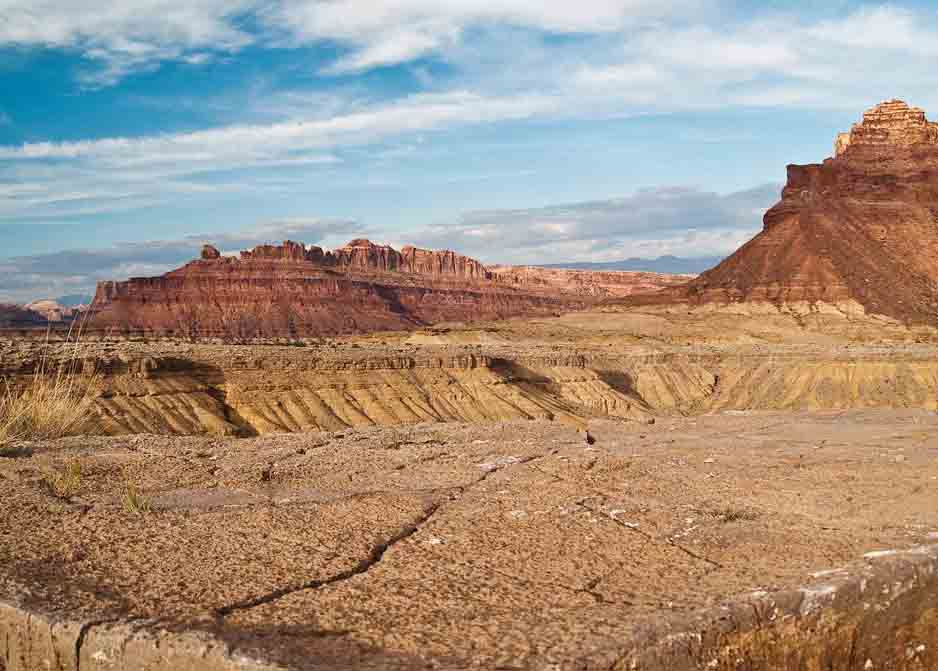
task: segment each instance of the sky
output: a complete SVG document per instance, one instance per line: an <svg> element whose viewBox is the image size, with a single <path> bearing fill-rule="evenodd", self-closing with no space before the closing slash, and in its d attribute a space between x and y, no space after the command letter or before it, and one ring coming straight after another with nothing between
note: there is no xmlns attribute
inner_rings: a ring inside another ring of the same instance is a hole
<svg viewBox="0 0 938 671"><path fill-rule="evenodd" d="M118 3L90 3L85 0L0 0L0 302L92 292L96 281L162 273L195 256L201 243L210 242L226 252L286 238L333 248L352 238L453 249L493 263L599 262L666 255L697 257L726 255L760 230L762 213L777 200L788 163L819 162L831 154L833 139L878 101L898 97L938 114L938 12L930 3L798 2L695 0L261 0L122 0Z"/></svg>

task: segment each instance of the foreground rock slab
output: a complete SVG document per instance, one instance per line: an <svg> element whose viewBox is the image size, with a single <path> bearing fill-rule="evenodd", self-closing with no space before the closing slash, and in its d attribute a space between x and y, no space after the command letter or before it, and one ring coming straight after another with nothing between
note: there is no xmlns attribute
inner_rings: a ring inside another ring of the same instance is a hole
<svg viewBox="0 0 938 671"><path fill-rule="evenodd" d="M515 422L493 426L439 425L231 439L162 437L76 438L45 445L22 444L0 463L0 670L46 669L645 669L746 668L923 669L938 666L938 504L938 416L929 411L866 411L798 413L736 412L660 420L654 425L595 420L589 427L592 445L575 429L549 422Z"/></svg>

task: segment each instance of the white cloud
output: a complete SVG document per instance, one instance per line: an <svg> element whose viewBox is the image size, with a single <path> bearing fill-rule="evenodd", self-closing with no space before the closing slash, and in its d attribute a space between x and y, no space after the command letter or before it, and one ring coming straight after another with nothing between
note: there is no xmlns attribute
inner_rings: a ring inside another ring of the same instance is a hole
<svg viewBox="0 0 938 671"><path fill-rule="evenodd" d="M130 0L104 8L79 0L0 0L0 44L35 44L76 49L105 65L89 75L103 82L171 57L196 64L259 40L268 45L333 40L350 49L333 67L354 70L434 53L456 73L435 78L418 66L419 78L430 92L377 102L365 92L290 92L275 98L258 94L254 117L266 123L235 123L187 133L0 146L0 220L78 216L154 205L201 193L276 190L255 173L292 166L325 167L349 160L393 161L405 151L415 155L425 149L413 136L464 126L533 119L591 118L738 105L846 107L859 110L881 99L900 96L926 108L938 106L933 70L938 28L932 14L890 6L861 9L821 20L790 14L760 14L749 20L708 19L705 0L688 0L677 5L639 0L584 0L574 3L533 0L449 0L350 0L281 2L276 0ZM254 170L251 180L219 182L214 172ZM251 14L265 28L246 33L237 18ZM547 40L539 31L577 35L573 40ZM372 145L394 140L398 151Z"/></svg>
<svg viewBox="0 0 938 671"><path fill-rule="evenodd" d="M643 190L624 198L523 210L480 211L466 214L455 224L441 225L414 232L411 241L424 246L452 248L490 262L545 264L578 261L612 261L630 257L655 257L663 255L698 256L727 255L760 230L762 213L778 199L781 186L767 185L754 189L723 195L688 187L678 187Z"/></svg>
<svg viewBox="0 0 938 671"><path fill-rule="evenodd" d="M133 71L152 69L168 59L201 65L218 52L234 52L252 44L287 46L329 41L346 46L351 53L331 67L332 71L343 72L408 61L459 41L464 31L472 27L504 24L558 33L600 33L614 31L641 21L685 13L703 0L681 0L665 4L646 0L582 0L576 3L529 0L450 0L444 3L432 0L124 0L114 3L90 3L85 0L0 0L0 45L36 45L77 50L103 67L81 74L86 84L111 85ZM262 29L244 29L245 16Z"/></svg>
<svg viewBox="0 0 938 671"><path fill-rule="evenodd" d="M162 61L192 58L197 51L207 49L217 52L231 52L250 44L254 39L238 27L236 19L244 13L256 9L256 0L123 0L119 2L89 2L85 0L0 0L0 45L39 46L77 50L89 59L103 64L103 69L82 73L86 83L105 85L112 84L131 71L155 67Z"/></svg>
<svg viewBox="0 0 938 671"><path fill-rule="evenodd" d="M654 101L660 106L686 108L726 105L808 106L861 108L895 94L911 98L919 105L937 102L932 64L938 49L938 14L888 5L860 8L833 18L813 19L803 13L769 13L747 20L684 25L664 24L624 37L615 49L607 49L600 57L581 64L574 74L574 82L584 90L614 100L637 102Z"/></svg>
<svg viewBox="0 0 938 671"><path fill-rule="evenodd" d="M270 24L288 32L292 39L300 43L326 39L339 41L352 47L352 53L329 69L334 72L347 72L408 61L459 42L467 28L504 25L564 34L583 34L611 33L647 20L682 16L703 3L693 0L663 3L640 0L582 0L578 2L545 2L541 0L452 0L446 3L435 0L390 0L364 2L360 0L307 0L280 4L265 16Z"/></svg>
<svg viewBox="0 0 938 671"><path fill-rule="evenodd" d="M162 200L200 192L230 192L242 195L251 190L271 190L260 180L204 183L196 176L216 171L326 165L341 161L335 152L341 148L377 142L387 138L465 124L473 124L524 118L547 111L554 102L549 98L522 96L506 98L488 97L458 91L449 93L417 95L390 104L320 119L300 120L264 125L237 125L190 133L137 138L117 138L59 143L49 142L29 143L18 146L0 146L0 175L0 219L76 216L153 205Z"/></svg>

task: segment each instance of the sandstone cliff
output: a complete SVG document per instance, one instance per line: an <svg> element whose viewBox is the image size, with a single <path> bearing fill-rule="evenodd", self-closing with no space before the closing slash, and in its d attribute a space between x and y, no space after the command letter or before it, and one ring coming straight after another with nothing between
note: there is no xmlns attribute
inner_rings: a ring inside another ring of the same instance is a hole
<svg viewBox="0 0 938 671"><path fill-rule="evenodd" d="M531 266L490 266L489 269L499 282L522 288L545 290L559 293L593 298L629 296L638 293L653 292L662 288L684 284L694 275L669 274L637 271L610 271L580 270Z"/></svg>
<svg viewBox="0 0 938 671"><path fill-rule="evenodd" d="M430 251L407 246L400 251L365 240L355 240L333 252L288 241L279 246L264 245L241 253L239 258L222 256L211 246L204 247L201 258L161 277L99 283L95 300L96 312L90 329L97 331L162 334L189 337L221 337L240 341L258 337L293 337L403 329L436 322L498 319L524 315L542 315L586 306L584 300L551 292L524 290L497 281L479 261L447 251Z"/></svg>
<svg viewBox="0 0 938 671"><path fill-rule="evenodd" d="M726 260L681 288L667 290L638 302L741 303L858 303L869 313L885 315L907 323L938 324L938 125L927 121L923 112L895 99L871 108L851 131L837 137L834 156L819 164L789 165L781 201L765 213L763 231Z"/></svg>
<svg viewBox="0 0 938 671"><path fill-rule="evenodd" d="M333 251L286 240L282 245L262 245L233 257L222 256L216 248L206 244L200 258L160 277L99 283L95 299L95 313L88 332L173 335L191 338L220 337L237 341L274 337L300 337L409 329L440 322L491 320L522 316L538 316L585 308L601 299L674 284L679 277L646 273L602 273L502 267L495 272L476 260L450 251L433 251L406 246L399 250L358 238Z"/></svg>

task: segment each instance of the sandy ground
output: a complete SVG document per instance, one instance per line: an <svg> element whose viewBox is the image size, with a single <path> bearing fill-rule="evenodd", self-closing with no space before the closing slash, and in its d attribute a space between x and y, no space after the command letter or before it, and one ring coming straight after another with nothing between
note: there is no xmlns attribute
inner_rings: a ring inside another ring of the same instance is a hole
<svg viewBox="0 0 938 671"><path fill-rule="evenodd" d="M593 444L571 427L540 421L478 426L446 424L239 439L162 437L72 438L48 444L22 444L0 463L0 594L81 620L144 618L171 629L210 631L246 653L291 668L607 668L619 644L647 622L708 607L732 595L803 585L813 575L878 550L934 543L938 520L938 415L921 410L801 412L733 412L686 418L659 418L655 425L597 419L589 424ZM71 468L81 472L65 494L51 485ZM139 492L138 511L127 509L128 488Z"/></svg>

